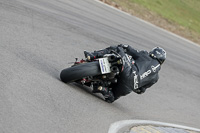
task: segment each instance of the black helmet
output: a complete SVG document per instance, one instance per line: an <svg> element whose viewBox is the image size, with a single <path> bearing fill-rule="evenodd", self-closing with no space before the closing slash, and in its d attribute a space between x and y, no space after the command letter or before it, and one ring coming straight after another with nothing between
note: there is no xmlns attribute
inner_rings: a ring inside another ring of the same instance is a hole
<svg viewBox="0 0 200 133"><path fill-rule="evenodd" d="M166 52L163 48L159 47L156 47L152 49L153 50L149 52L149 55L153 58L158 60L160 64L163 64L164 60L165 62L166 56Z"/></svg>

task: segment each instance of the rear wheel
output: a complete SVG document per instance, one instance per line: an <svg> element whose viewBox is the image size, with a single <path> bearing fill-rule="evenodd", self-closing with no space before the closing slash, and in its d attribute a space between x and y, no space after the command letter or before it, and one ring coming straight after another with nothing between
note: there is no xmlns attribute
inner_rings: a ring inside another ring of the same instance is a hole
<svg viewBox="0 0 200 133"><path fill-rule="evenodd" d="M100 67L99 66L99 62L97 61L94 62L84 63L68 68L65 69L61 71L60 75L60 79L64 82L67 83L75 81L84 78L82 77L93 76L100 75L101 73Z"/></svg>

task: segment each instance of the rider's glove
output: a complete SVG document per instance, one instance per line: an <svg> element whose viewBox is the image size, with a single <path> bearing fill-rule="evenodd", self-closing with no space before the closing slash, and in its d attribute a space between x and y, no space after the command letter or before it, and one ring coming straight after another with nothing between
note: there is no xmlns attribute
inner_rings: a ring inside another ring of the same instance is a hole
<svg viewBox="0 0 200 133"><path fill-rule="evenodd" d="M121 44L117 46L123 48L125 53L126 53L129 46L130 45L125 44Z"/></svg>
<svg viewBox="0 0 200 133"><path fill-rule="evenodd" d="M126 55L125 54L124 49L121 47L117 47L117 52L122 56Z"/></svg>
<svg viewBox="0 0 200 133"><path fill-rule="evenodd" d="M118 47L123 47L121 48L127 49L129 45L125 44L122 44L118 45Z"/></svg>

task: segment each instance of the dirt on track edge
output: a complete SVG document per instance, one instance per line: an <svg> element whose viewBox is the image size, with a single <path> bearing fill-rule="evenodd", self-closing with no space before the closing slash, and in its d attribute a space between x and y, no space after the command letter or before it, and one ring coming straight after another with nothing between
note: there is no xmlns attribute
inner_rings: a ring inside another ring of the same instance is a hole
<svg viewBox="0 0 200 133"><path fill-rule="evenodd" d="M112 1L113 0L99 0L101 1L116 8L120 10L128 13L139 18L149 22L155 25L171 32L183 37L200 45L200 36L199 34L184 27L168 20L157 14L143 7L139 6L140 5L133 3L128 5L131 7L129 9L125 8L117 3ZM127 2L126 0L124 1Z"/></svg>

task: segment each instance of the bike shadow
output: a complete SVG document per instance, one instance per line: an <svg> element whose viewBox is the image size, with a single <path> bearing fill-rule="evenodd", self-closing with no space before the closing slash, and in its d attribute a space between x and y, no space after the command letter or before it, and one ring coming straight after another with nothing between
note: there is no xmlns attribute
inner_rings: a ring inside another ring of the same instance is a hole
<svg viewBox="0 0 200 133"><path fill-rule="evenodd" d="M79 91L83 91L87 93L96 98L97 98L105 103L104 106L105 104L108 108L112 108L112 109L120 111L121 113L130 114L131 116L132 112L132 108L131 110L128 106L125 106L128 104L125 104L125 105L121 103L121 100L118 100L112 103L108 103L105 101L103 96L101 95L103 94L97 93L92 93L92 89L91 88L84 85L79 84L74 82L74 83L67 84L71 87L73 87L73 89L76 88L74 89L79 89Z"/></svg>
<svg viewBox="0 0 200 133"><path fill-rule="evenodd" d="M83 85L73 82L74 83L66 84L69 86L79 91L83 91L88 94L89 94L94 97L97 98L102 101L106 103L104 105L106 104L108 108L110 108L120 111L122 113L130 114L131 116L132 112L132 109L127 106L127 104L124 104L123 99L119 100L116 101L112 103L108 103L105 101L103 96L101 95L103 94L97 93L92 93L92 89L91 88L84 85Z"/></svg>
<svg viewBox="0 0 200 133"><path fill-rule="evenodd" d="M103 101L104 101L104 97L99 93L93 93L91 88L87 86L83 85L82 85L74 82L69 84L68 85L74 88L77 88L84 91L85 92Z"/></svg>

